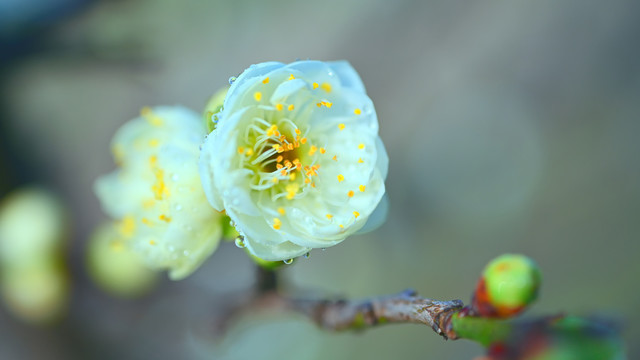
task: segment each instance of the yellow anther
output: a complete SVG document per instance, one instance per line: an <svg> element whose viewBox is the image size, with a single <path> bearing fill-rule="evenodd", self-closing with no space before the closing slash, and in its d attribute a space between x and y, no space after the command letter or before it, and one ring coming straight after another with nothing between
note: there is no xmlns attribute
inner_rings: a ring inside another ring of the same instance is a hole
<svg viewBox="0 0 640 360"><path fill-rule="evenodd" d="M315 81L312 85L313 89L317 89L319 86L320 85L316 82Z"/></svg>
<svg viewBox="0 0 640 360"><path fill-rule="evenodd" d="M278 218L274 218L273 221L273 227L275 230L279 230L281 226L281 220Z"/></svg>
<svg viewBox="0 0 640 360"><path fill-rule="evenodd" d="M273 183L278 183L279 181L280 180L276 177L273 177L272 180Z"/></svg>
<svg viewBox="0 0 640 360"><path fill-rule="evenodd" d="M304 181L307 185L308 184L311 182L310 178L305 178Z"/></svg>
<svg viewBox="0 0 640 360"><path fill-rule="evenodd" d="M286 176L288 174L287 171L288 170L284 170L284 169L280 171L280 175L282 176Z"/></svg>
<svg viewBox="0 0 640 360"><path fill-rule="evenodd" d="M162 214L160 216L159 214L159 219L166 222L170 222L171 220L171 218L166 216L167 215Z"/></svg>
<svg viewBox="0 0 640 360"><path fill-rule="evenodd" d="M133 236L136 226L134 217L130 215L123 217L119 224L118 228L122 236L126 238Z"/></svg>
<svg viewBox="0 0 640 360"><path fill-rule="evenodd" d="M243 148L245 147L240 146L237 150L239 154L243 154L245 149Z"/></svg>
<svg viewBox="0 0 640 360"><path fill-rule="evenodd" d="M294 181L296 177L296 174L295 173L291 173L289 176L289 180Z"/></svg>
<svg viewBox="0 0 640 360"><path fill-rule="evenodd" d="M358 163L364 163L364 160L361 158L359 158Z"/></svg>
<svg viewBox="0 0 640 360"><path fill-rule="evenodd" d="M324 102L324 104L327 108L331 108L332 107L332 103L330 102Z"/></svg>
<svg viewBox="0 0 640 360"><path fill-rule="evenodd" d="M320 148L319 150L321 154L325 154L326 151L325 148Z"/></svg>
<svg viewBox="0 0 640 360"><path fill-rule="evenodd" d="M333 155L335 156L332 158L332 160L337 161L337 155Z"/></svg>
<svg viewBox="0 0 640 360"><path fill-rule="evenodd" d="M281 111L283 109L283 105L279 103L275 105L276 109L279 111Z"/></svg>
<svg viewBox="0 0 640 360"><path fill-rule="evenodd" d="M360 185L359 187L359 191L362 192L364 192L366 188L366 186L364 185Z"/></svg>
<svg viewBox="0 0 640 360"><path fill-rule="evenodd" d="M288 106L288 110L290 111L294 110L294 106L295 105L291 104Z"/></svg>
<svg viewBox="0 0 640 360"><path fill-rule="evenodd" d="M296 183L291 183L287 185L285 189L287 192L286 198L289 200L292 200L295 196L299 188L298 184Z"/></svg>
<svg viewBox="0 0 640 360"><path fill-rule="evenodd" d="M302 144L306 144L307 140L307 138L304 138L304 137L300 139L300 143Z"/></svg>
<svg viewBox="0 0 640 360"><path fill-rule="evenodd" d="M338 125L338 127L340 130L340 131L344 130L345 126L346 125L342 123Z"/></svg>
<svg viewBox="0 0 640 360"><path fill-rule="evenodd" d="M269 77L267 77L261 82L264 84L270 83L269 82Z"/></svg>
<svg viewBox="0 0 640 360"><path fill-rule="evenodd" d="M331 92L332 88L332 87L329 83L325 82L324 81L321 86L323 90L325 90L327 92Z"/></svg>
<svg viewBox="0 0 640 360"><path fill-rule="evenodd" d="M276 169L280 170L281 169L283 168L283 165L281 164L276 164Z"/></svg>
<svg viewBox="0 0 640 360"><path fill-rule="evenodd" d="M295 131L296 134L299 135L301 134L301 132L299 128L296 128Z"/></svg>
<svg viewBox="0 0 640 360"><path fill-rule="evenodd" d="M340 182L344 181L344 176L341 174L340 173L337 177L338 181Z"/></svg>
<svg viewBox="0 0 640 360"><path fill-rule="evenodd" d="M321 107L322 106L322 102L318 102L316 105L318 106L316 107Z"/></svg>
<svg viewBox="0 0 640 360"><path fill-rule="evenodd" d="M262 93L260 92L255 92L254 94L254 98L256 101L260 101L262 98Z"/></svg>
<svg viewBox="0 0 640 360"><path fill-rule="evenodd" d="M149 140L149 143L148 143L150 147L155 147L159 145L159 140L157 139L153 139Z"/></svg>
<svg viewBox="0 0 640 360"><path fill-rule="evenodd" d="M361 150L365 148L365 145L362 143L361 142L358 146L358 149L362 149Z"/></svg>
<svg viewBox="0 0 640 360"><path fill-rule="evenodd" d="M351 190L347 193L348 197L353 197L354 195L354 191Z"/></svg>
<svg viewBox="0 0 640 360"><path fill-rule="evenodd" d="M279 207L277 210L279 214L284 215L286 214L286 212L284 208L283 207Z"/></svg>
<svg viewBox="0 0 640 360"><path fill-rule="evenodd" d="M354 114L356 115L360 115L361 113L361 109L357 108L354 110Z"/></svg>
<svg viewBox="0 0 640 360"><path fill-rule="evenodd" d="M326 216L330 221L333 217L333 215L331 214L326 214Z"/></svg>
<svg viewBox="0 0 640 360"><path fill-rule="evenodd" d="M277 144L273 144L272 147L273 149L278 150L280 149L281 145Z"/></svg>
<svg viewBox="0 0 640 360"><path fill-rule="evenodd" d="M141 221L146 225L151 226L152 224L150 220L146 218L142 218Z"/></svg>
<svg viewBox="0 0 640 360"><path fill-rule="evenodd" d="M293 150L294 146L294 144L290 143L287 145L288 150Z"/></svg>
<svg viewBox="0 0 640 360"><path fill-rule="evenodd" d="M358 218L360 215L360 213L356 211L354 211L353 214L355 218Z"/></svg>
<svg viewBox="0 0 640 360"><path fill-rule="evenodd" d="M291 80L295 79L294 75L292 74L290 74L290 77L286 80Z"/></svg>
<svg viewBox="0 0 640 360"><path fill-rule="evenodd" d="M312 146L311 146L308 154L310 155L308 156L311 156L315 154L315 152L319 149L314 145Z"/></svg>
<svg viewBox="0 0 640 360"><path fill-rule="evenodd" d="M277 162L279 163L283 161L283 156L279 155L276 159Z"/></svg>
<svg viewBox="0 0 640 360"><path fill-rule="evenodd" d="M156 241L154 240L150 240L149 243L150 245L155 246L156 245Z"/></svg>
<svg viewBox="0 0 640 360"><path fill-rule="evenodd" d="M315 183L311 183L310 186L314 188L316 187Z"/></svg>
<svg viewBox="0 0 640 360"><path fill-rule="evenodd" d="M250 148L246 150L246 155L249 156L253 155L254 152L253 149Z"/></svg>

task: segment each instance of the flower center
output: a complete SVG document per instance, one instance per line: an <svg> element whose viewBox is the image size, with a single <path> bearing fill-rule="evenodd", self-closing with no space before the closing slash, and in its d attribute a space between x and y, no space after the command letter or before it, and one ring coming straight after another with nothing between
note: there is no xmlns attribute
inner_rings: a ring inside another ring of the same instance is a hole
<svg viewBox="0 0 640 360"><path fill-rule="evenodd" d="M317 162L319 154L325 154L324 148L319 148L311 143L306 136L306 131L301 130L296 123L282 114L281 107L276 106L274 111L265 111L264 118L254 117L246 129L243 138L239 139L241 144L237 149L241 159L241 166L251 172L251 187L255 190L268 192L272 201L282 198L290 200L303 195L309 188L314 187L320 166Z"/></svg>

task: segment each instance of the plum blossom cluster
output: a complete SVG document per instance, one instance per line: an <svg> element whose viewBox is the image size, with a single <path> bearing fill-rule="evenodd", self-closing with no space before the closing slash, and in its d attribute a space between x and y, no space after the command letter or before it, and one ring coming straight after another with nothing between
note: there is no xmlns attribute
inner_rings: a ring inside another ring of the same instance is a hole
<svg viewBox="0 0 640 360"><path fill-rule="evenodd" d="M172 278L180 278L189 274L216 249L222 230L222 214L226 214L240 234L236 242L261 259L286 262L313 249L333 246L363 228L384 197L388 158L379 136L376 112L359 76L348 62L299 61L289 64L270 62L252 65L234 80L215 112L207 112L204 125L192 112L182 108L144 109L142 116L123 126L113 140L114 156L121 169L98 180L96 190L106 212L119 221L123 233L153 267L169 269Z"/></svg>

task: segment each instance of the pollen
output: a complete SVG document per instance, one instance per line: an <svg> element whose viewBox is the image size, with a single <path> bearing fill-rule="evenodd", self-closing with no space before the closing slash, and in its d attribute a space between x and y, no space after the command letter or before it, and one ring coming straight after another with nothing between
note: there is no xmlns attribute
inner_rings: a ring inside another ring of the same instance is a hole
<svg viewBox="0 0 640 360"><path fill-rule="evenodd" d="M135 222L134 217L130 215L123 217L118 227L121 234L125 237L130 237L134 235L136 225Z"/></svg>
<svg viewBox="0 0 640 360"><path fill-rule="evenodd" d="M254 94L254 98L256 101L260 101L262 98L262 93L260 92L255 92Z"/></svg>
<svg viewBox="0 0 640 360"><path fill-rule="evenodd" d="M160 216L159 214L159 219L168 223L169 222L171 222L171 218L166 216L167 215L162 214Z"/></svg>
<svg viewBox="0 0 640 360"><path fill-rule="evenodd" d="M300 135L301 133L300 129L298 128L297 128L294 130L297 135Z"/></svg>
<svg viewBox="0 0 640 360"><path fill-rule="evenodd" d="M359 187L359 191L361 192L365 192L366 186L364 185L360 185Z"/></svg>
<svg viewBox="0 0 640 360"><path fill-rule="evenodd" d="M150 240L149 243L150 245L155 246L156 245L156 241L154 240Z"/></svg>
<svg viewBox="0 0 640 360"><path fill-rule="evenodd" d="M294 181L296 179L296 175L295 173L291 173L289 176L289 180Z"/></svg>
<svg viewBox="0 0 640 360"><path fill-rule="evenodd" d="M296 183L291 183L287 185L285 189L287 192L286 198L289 200L292 200L295 196L299 188L298 184Z"/></svg>
<svg viewBox="0 0 640 360"><path fill-rule="evenodd" d="M360 115L361 113L361 109L357 108L354 110L354 114L356 115Z"/></svg>
<svg viewBox="0 0 640 360"><path fill-rule="evenodd" d="M152 224L150 220L146 218L142 218L141 220L145 225L149 226L153 225Z"/></svg>
<svg viewBox="0 0 640 360"><path fill-rule="evenodd" d="M338 181L340 182L344 181L344 176L341 174L340 173L337 177Z"/></svg>
<svg viewBox="0 0 640 360"><path fill-rule="evenodd" d="M273 227L275 230L279 230L281 227L281 220L278 218L274 218L273 221Z"/></svg>
<svg viewBox="0 0 640 360"><path fill-rule="evenodd" d="M365 145L362 143L361 142L358 146L358 149L362 149L361 150L365 148Z"/></svg>
<svg viewBox="0 0 640 360"><path fill-rule="evenodd" d="M294 110L294 106L295 105L291 104L288 106L288 110L290 111Z"/></svg>
<svg viewBox="0 0 640 360"><path fill-rule="evenodd" d="M348 197L353 197L354 195L354 191L351 190L347 193Z"/></svg>
<svg viewBox="0 0 640 360"><path fill-rule="evenodd" d="M333 215L331 214L326 214L327 219L331 220L333 217Z"/></svg>
<svg viewBox="0 0 640 360"><path fill-rule="evenodd" d="M321 154L325 154L326 151L325 148L320 148L319 150Z"/></svg>
<svg viewBox="0 0 640 360"><path fill-rule="evenodd" d="M313 89L317 89L319 86L320 85L316 82L315 81L312 85Z"/></svg>
<svg viewBox="0 0 640 360"><path fill-rule="evenodd" d="M360 215L360 213L356 211L354 211L353 214L355 218L358 218Z"/></svg>
<svg viewBox="0 0 640 360"><path fill-rule="evenodd" d="M346 125L342 123L338 125L338 127L340 130L340 131L344 130L345 126Z"/></svg>
<svg viewBox="0 0 640 360"><path fill-rule="evenodd" d="M364 160L361 158L359 158L358 163L364 163Z"/></svg>
<svg viewBox="0 0 640 360"><path fill-rule="evenodd" d="M332 88L331 84L330 84L326 82L323 82L321 86L323 90L325 90L327 92L331 92Z"/></svg>
<svg viewBox="0 0 640 360"><path fill-rule="evenodd" d="M279 111L281 111L283 109L283 105L279 103L275 105L276 109Z"/></svg>
<svg viewBox="0 0 640 360"><path fill-rule="evenodd" d="M279 207L277 210L279 214L284 215L286 214L286 212L284 208L283 207Z"/></svg>
<svg viewBox="0 0 640 360"><path fill-rule="evenodd" d="M311 156L315 154L315 152L319 149L315 146L311 146L308 154L310 155L308 156Z"/></svg>
<svg viewBox="0 0 640 360"><path fill-rule="evenodd" d="M306 144L307 140L307 138L304 138L304 137L300 139L300 143L302 144Z"/></svg>
<svg viewBox="0 0 640 360"><path fill-rule="evenodd" d="M337 161L337 155L333 155L335 156L332 158L332 160Z"/></svg>
<svg viewBox="0 0 640 360"><path fill-rule="evenodd" d="M244 147L241 146L237 148L237 150L239 154L243 154L245 150Z"/></svg>
<svg viewBox="0 0 640 360"><path fill-rule="evenodd" d="M254 155L252 154L254 153L253 149L249 148L250 149L247 149L245 154L248 156Z"/></svg>
<svg viewBox="0 0 640 360"><path fill-rule="evenodd" d="M261 82L264 84L270 83L269 82L269 77L267 77Z"/></svg>

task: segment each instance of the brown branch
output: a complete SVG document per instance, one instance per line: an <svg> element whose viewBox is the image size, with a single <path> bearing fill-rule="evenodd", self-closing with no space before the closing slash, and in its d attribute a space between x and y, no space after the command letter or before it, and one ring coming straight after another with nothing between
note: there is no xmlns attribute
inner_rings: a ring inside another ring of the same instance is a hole
<svg viewBox="0 0 640 360"><path fill-rule="evenodd" d="M398 294L357 300L295 299L281 296L274 292L262 295L253 305L258 308L274 308L298 312L308 317L323 329L334 331L351 330L357 330L388 323L416 323L430 326L435 332L445 338L455 338L455 334L451 331L450 318L453 313L464 306L461 300L439 301L420 297L414 290L407 290Z"/></svg>

